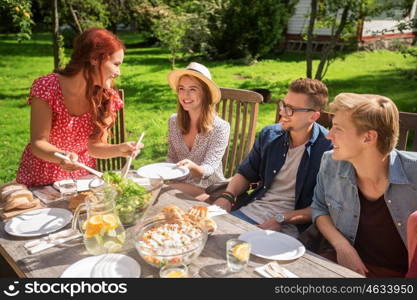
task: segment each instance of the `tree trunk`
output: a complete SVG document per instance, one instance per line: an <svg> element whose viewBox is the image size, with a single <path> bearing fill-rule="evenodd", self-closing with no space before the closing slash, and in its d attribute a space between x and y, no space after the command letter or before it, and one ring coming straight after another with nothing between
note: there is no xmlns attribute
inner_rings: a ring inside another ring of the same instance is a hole
<svg viewBox="0 0 417 300"><path fill-rule="evenodd" d="M310 17L307 36L306 57L306 65L307 63L306 76L308 78L312 78L312 52L313 34L315 22L317 15L317 0L311 0L311 8Z"/></svg>
<svg viewBox="0 0 417 300"><path fill-rule="evenodd" d="M53 29L52 27L53 35L53 42L54 62L54 68L55 70L59 69L62 64L61 55L60 57L59 29L59 25L58 4L58 0L51 0L52 2L52 7L53 25L52 23Z"/></svg>
<svg viewBox="0 0 417 300"><path fill-rule="evenodd" d="M77 29L80 34L84 31L83 30L76 14L72 6L71 1L72 0L66 0L66 4L67 4L70 11L75 24Z"/></svg>
<svg viewBox="0 0 417 300"><path fill-rule="evenodd" d="M326 64L329 58L330 53L332 52L343 30L346 25L350 7L350 3L348 3L343 9L343 11L340 23L335 33L332 37L330 42L328 46L324 48L321 57L319 65L316 72L315 79L321 80L323 76L323 71Z"/></svg>

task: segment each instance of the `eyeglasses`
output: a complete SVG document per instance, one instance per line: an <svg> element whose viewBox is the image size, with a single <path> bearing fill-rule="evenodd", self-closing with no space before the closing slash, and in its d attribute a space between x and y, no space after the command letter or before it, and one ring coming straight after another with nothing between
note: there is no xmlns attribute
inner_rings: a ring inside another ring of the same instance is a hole
<svg viewBox="0 0 417 300"><path fill-rule="evenodd" d="M294 113L295 112L315 112L316 110L309 108L294 108L291 106L287 104L282 100L280 100L279 103L279 109L284 111L287 116L291 117Z"/></svg>

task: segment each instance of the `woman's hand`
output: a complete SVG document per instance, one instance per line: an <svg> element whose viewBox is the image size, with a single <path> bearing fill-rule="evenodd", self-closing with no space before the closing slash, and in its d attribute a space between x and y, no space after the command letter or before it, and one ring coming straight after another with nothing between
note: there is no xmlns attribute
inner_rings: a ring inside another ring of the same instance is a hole
<svg viewBox="0 0 417 300"><path fill-rule="evenodd" d="M69 157L71 161L70 161L63 159L59 162L61 168L66 171L71 172L80 169L77 165L72 162L74 162L78 161L78 156L76 153L72 152L65 152L65 155Z"/></svg>
<svg viewBox="0 0 417 300"><path fill-rule="evenodd" d="M189 169L192 177L197 178L201 178L203 174L203 170L200 166L196 164L192 161L188 159L186 159L179 161L177 164L177 166L183 166Z"/></svg>
<svg viewBox="0 0 417 300"><path fill-rule="evenodd" d="M180 161L175 165L179 166L183 166L187 168L191 171L195 170L198 166L199 165L197 165L192 161L188 159L185 159Z"/></svg>
<svg viewBox="0 0 417 300"><path fill-rule="evenodd" d="M118 156L125 157L130 157L132 154L134 158L135 157L140 153L140 149L141 149L145 146L141 143L140 142L137 146L136 143L137 142L126 142L118 145L118 149L120 153L120 155Z"/></svg>

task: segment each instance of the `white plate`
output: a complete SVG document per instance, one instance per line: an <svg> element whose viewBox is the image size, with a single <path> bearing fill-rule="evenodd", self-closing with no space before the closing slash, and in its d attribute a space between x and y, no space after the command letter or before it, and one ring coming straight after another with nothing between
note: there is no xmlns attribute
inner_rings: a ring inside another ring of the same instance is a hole
<svg viewBox="0 0 417 300"><path fill-rule="evenodd" d="M176 164L172 163L156 163L152 164L146 165L138 169L137 173L139 176L148 178L155 179L161 178L165 180L179 179L184 177L188 175L189 169L185 167L181 166L176 168Z"/></svg>
<svg viewBox="0 0 417 300"><path fill-rule="evenodd" d="M22 237L33 237L51 233L64 227L72 220L72 214L69 210L58 208L44 208L30 211L19 215L7 221L5 225L5 231L11 235Z"/></svg>
<svg viewBox="0 0 417 300"><path fill-rule="evenodd" d="M77 188L77 192L88 191L89 189L89 184L92 179L90 178L88 179L78 179L76 180ZM53 183L53 187L57 190L60 191L59 186L59 182L64 181L62 180Z"/></svg>
<svg viewBox="0 0 417 300"><path fill-rule="evenodd" d="M256 230L243 233L238 238L251 244L251 253L257 256L268 259L275 260L292 260L301 257L305 252L305 248L301 242L290 236L279 232L268 230Z"/></svg>
<svg viewBox="0 0 417 300"><path fill-rule="evenodd" d="M135 260L128 256L120 254L102 254L104 255L93 256L85 258L71 265L65 270L61 276L61 278L140 278L141 270L139 265Z"/></svg>

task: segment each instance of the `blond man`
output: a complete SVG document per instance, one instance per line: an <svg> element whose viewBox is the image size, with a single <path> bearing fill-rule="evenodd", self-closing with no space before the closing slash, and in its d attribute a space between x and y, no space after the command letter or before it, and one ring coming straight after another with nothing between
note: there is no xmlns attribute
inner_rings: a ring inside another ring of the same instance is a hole
<svg viewBox="0 0 417 300"><path fill-rule="evenodd" d="M417 209L417 153L394 150L399 134L399 113L394 103L388 98L377 95L365 95L349 93L338 94L330 107L334 114L333 125L327 137L334 145L333 150L324 154L313 197L312 216L317 227L334 248L334 251L323 255L344 266L369 277L403 277L407 271L406 225L408 216Z"/></svg>

